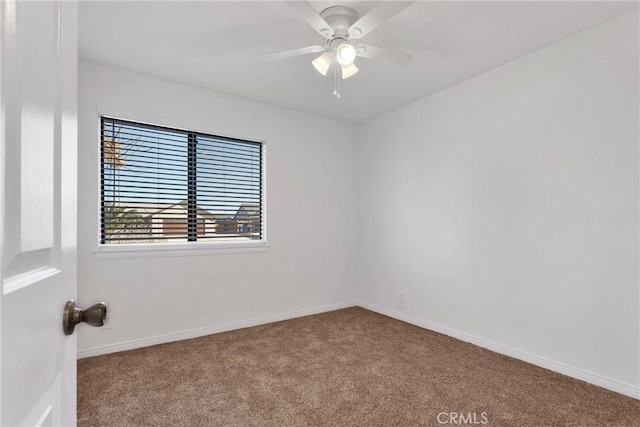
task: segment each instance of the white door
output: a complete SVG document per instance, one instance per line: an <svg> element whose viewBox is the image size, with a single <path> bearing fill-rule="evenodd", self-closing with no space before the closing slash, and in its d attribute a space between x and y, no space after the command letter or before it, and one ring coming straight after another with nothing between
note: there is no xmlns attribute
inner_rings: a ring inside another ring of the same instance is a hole
<svg viewBox="0 0 640 427"><path fill-rule="evenodd" d="M76 425L76 335L64 336L62 326L62 315L65 302L76 297L76 281L77 65L77 3L65 1L30 2L15 0L5 0L0 3L1 62L0 73L1 114L0 119L0 277L3 285L0 300L1 327L0 360L0 422L2 426L25 425Z"/></svg>

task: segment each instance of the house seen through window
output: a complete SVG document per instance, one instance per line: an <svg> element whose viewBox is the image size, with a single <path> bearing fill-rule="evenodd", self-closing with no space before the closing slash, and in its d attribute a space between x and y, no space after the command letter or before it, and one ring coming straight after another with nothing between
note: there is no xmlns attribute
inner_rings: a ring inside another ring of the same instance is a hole
<svg viewBox="0 0 640 427"><path fill-rule="evenodd" d="M101 244L116 244L208 241L209 242L259 240L263 238L262 192L262 143L253 142L103 117L101 121Z"/></svg>

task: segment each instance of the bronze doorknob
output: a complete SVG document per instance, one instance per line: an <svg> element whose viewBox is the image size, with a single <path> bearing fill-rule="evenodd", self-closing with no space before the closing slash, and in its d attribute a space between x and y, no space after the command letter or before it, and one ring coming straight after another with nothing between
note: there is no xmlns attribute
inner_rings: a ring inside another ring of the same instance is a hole
<svg viewBox="0 0 640 427"><path fill-rule="evenodd" d="M97 327L103 326L106 319L107 311L107 305L103 302L97 303L84 310L80 309L77 305L74 300L70 300L65 305L63 316L63 330L66 335L71 335L74 331L77 324L84 322L92 326Z"/></svg>

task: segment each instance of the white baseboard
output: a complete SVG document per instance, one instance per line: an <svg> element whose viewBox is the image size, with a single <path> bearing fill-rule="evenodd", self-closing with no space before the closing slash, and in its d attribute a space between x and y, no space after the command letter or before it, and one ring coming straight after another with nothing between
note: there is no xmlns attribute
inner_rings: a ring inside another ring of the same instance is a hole
<svg viewBox="0 0 640 427"><path fill-rule="evenodd" d="M285 313L248 319L185 331L172 333L97 347L77 351L77 359L90 357L155 345L188 339L239 329L306 316L356 306L357 302L353 301L299 310Z"/></svg>
<svg viewBox="0 0 640 427"><path fill-rule="evenodd" d="M517 349L459 331L431 322L409 315L385 308L360 300L357 305L364 308L408 323L471 343L490 350L508 356L581 380L640 400L640 387L629 384L591 372L564 364Z"/></svg>
<svg viewBox="0 0 640 427"><path fill-rule="evenodd" d="M81 350L77 354L78 359L101 355L187 339L275 322L357 306L433 331L465 341L504 355L512 357L622 394L635 398L640 400L640 387L629 384L594 373L567 365L539 356L456 330L403 313L385 308L363 301L348 302L300 310L268 316L254 318L201 328L113 344Z"/></svg>

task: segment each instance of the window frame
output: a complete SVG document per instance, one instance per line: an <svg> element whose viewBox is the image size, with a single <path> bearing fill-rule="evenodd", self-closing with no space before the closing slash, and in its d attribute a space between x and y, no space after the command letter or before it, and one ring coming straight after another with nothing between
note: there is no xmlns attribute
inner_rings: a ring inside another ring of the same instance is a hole
<svg viewBox="0 0 640 427"><path fill-rule="evenodd" d="M267 158L266 141L260 138L236 136L195 127L188 124L166 124L179 121L175 120L150 120L143 114L115 114L108 110L97 108L96 122L97 140L95 146L97 150L97 163L96 174L98 185L96 191L98 202L97 236L96 234L97 248L92 252L98 260L119 259L192 256L222 254L250 253L266 251L269 246L267 242L267 177L266 170ZM121 120L146 125L172 129L188 133L196 133L256 143L260 145L261 155L261 223L262 231L261 239L245 241L198 241L116 244L101 243L102 229L100 217L100 208L102 201L100 186L102 179L102 161L101 154L102 118Z"/></svg>

